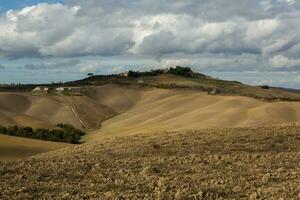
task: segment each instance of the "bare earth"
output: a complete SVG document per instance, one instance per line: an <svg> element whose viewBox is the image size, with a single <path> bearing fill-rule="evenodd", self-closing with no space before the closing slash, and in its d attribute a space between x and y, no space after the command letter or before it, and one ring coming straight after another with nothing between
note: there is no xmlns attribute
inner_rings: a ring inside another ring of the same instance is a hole
<svg viewBox="0 0 300 200"><path fill-rule="evenodd" d="M243 128L171 132L146 135L143 134L129 137L123 137L85 144L74 148L69 148L40 155L21 161L0 163L0 199L7 199L277 199L300 199L300 126L280 126L266 128Z"/></svg>

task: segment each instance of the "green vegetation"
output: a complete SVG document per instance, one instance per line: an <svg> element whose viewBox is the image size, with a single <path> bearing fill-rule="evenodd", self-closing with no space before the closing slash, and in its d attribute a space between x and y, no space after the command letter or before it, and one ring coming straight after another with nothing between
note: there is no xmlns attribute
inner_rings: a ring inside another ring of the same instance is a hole
<svg viewBox="0 0 300 200"><path fill-rule="evenodd" d="M144 72L136 71L131 71L131 69L128 73L128 77L133 77L135 78L149 76L156 76L160 75L164 73L164 70L159 69L157 70L153 70Z"/></svg>
<svg viewBox="0 0 300 200"><path fill-rule="evenodd" d="M187 67L176 66L175 68L165 69L167 70L160 69L148 71L143 72L137 71L131 71L131 69L128 73L128 77L136 77L134 78L149 76L157 76L163 74L172 74L181 76L190 77L194 74L198 74L192 71L191 68Z"/></svg>
<svg viewBox="0 0 300 200"><path fill-rule="evenodd" d="M263 89L269 89L271 88L267 85L264 85L260 87Z"/></svg>
<svg viewBox="0 0 300 200"><path fill-rule="evenodd" d="M86 134L85 133L78 129L77 129L70 125L59 123L61 124L57 124L58 129L51 130L47 129L34 129L30 127L26 127L12 126L8 127L0 126L0 133L3 134L12 136L23 137L42 140L60 142L76 144L79 144L81 137Z"/></svg>
<svg viewBox="0 0 300 200"><path fill-rule="evenodd" d="M168 73L181 76L191 77L194 72L190 69L192 68L186 67L177 66L174 68L170 68L168 71Z"/></svg>

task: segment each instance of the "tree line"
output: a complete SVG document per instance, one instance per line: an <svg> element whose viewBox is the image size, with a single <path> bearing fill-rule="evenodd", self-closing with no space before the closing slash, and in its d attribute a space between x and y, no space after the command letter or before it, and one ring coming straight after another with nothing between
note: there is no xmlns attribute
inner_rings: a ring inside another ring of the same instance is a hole
<svg viewBox="0 0 300 200"><path fill-rule="evenodd" d="M165 73L170 74L172 74L182 76L191 77L194 72L190 69L192 68L186 67L177 66L174 68L164 69L160 69L148 71L142 72L138 71L134 71L130 70L128 73L128 77L136 77L134 78L145 76L157 76Z"/></svg>
<svg viewBox="0 0 300 200"><path fill-rule="evenodd" d="M60 142L76 144L80 144L80 140L83 135L85 135L86 134L82 131L73 127L72 125L60 123L56 125L58 129L53 129L53 130L42 128L34 129L30 127L25 127L15 126L5 127L0 125L0 134L3 134L12 136L23 137L42 140L49 141Z"/></svg>

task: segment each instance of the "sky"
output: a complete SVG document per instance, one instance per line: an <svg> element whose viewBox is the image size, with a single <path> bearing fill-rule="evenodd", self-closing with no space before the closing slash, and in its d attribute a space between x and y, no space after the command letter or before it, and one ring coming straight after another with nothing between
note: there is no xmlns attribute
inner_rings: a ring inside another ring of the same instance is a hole
<svg viewBox="0 0 300 200"><path fill-rule="evenodd" d="M200 72L224 79L235 80L254 85L268 85L300 89L300 1L296 0L162 0L67 0L63 1L53 0L44 1L38 0L0 0L0 84L7 83L46 83L79 79L85 77L87 73L103 74L118 73L128 70L145 70L172 67L179 65L191 67L195 71Z"/></svg>

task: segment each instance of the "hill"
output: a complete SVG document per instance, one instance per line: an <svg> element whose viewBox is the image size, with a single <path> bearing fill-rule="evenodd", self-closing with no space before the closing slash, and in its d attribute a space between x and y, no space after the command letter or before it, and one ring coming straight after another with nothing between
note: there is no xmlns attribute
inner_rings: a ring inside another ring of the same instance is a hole
<svg viewBox="0 0 300 200"><path fill-rule="evenodd" d="M0 161L5 160L14 160L23 158L46 152L55 150L63 148L69 147L72 145L63 143L49 142L24 138L14 137L0 134Z"/></svg>
<svg viewBox="0 0 300 200"><path fill-rule="evenodd" d="M296 125L283 125L281 126L254 128L212 129L172 132L159 132L152 134L144 134L127 137L113 138L98 142L89 143L44 154L38 155L22 161L8 162L0 162L0 198L5 199L132 199L282 199L296 199L300 197L300 173L299 169L300 157L300 127Z"/></svg>
<svg viewBox="0 0 300 200"><path fill-rule="evenodd" d="M147 133L159 131L171 131L187 130L203 128L249 127L255 127L283 123L300 121L300 112L299 114L300 104L297 102L267 102L247 97L237 96L231 96L207 95L207 93L196 91L169 89L149 89L140 91L139 98L131 109L114 117L104 121L100 130L97 130L88 135L85 140L96 140L114 136L118 136L131 135L139 133ZM122 96L115 94L115 99L122 99ZM113 91L112 86L110 86L112 92ZM116 85L114 88L118 88Z"/></svg>
<svg viewBox="0 0 300 200"><path fill-rule="evenodd" d="M265 86L249 86L238 82L218 80L192 71L187 68L176 67L166 71L158 70L147 72L130 72L118 75L100 76L92 76L86 79L67 83L46 85L50 92L46 93L31 93L33 85L2 88L5 92L0 92L0 125L14 125L53 129L57 123L69 124L86 132L85 143L77 146L0 135L0 191L0 199L162 199L296 199L300 197L300 173L299 169L300 155L300 136L299 91ZM65 87L66 92L57 92L55 87ZM68 92L76 87L76 93ZM9 161L20 158L24 160Z"/></svg>
<svg viewBox="0 0 300 200"><path fill-rule="evenodd" d="M98 75L89 74L89 77L79 80L62 83L62 82L57 83L36 85L32 84L26 85L19 84L15 85L0 85L0 92L9 92L28 93L38 86L48 87L51 91L59 87L72 87L76 86L80 87L89 86L101 86L109 84L124 86L133 86L145 89L146 88L173 89L192 90L206 92L213 95L238 96L245 96L260 99L266 101L300 101L300 91L292 89L272 87L267 85L255 86L246 85L240 82L223 80L202 74L197 72L193 72L190 68L178 66L174 68L153 70L144 72L134 71L125 72L120 74Z"/></svg>
<svg viewBox="0 0 300 200"><path fill-rule="evenodd" d="M300 101L300 91L296 90L281 88L277 88L264 85L262 86L254 86L246 85L236 81L229 81L217 79L200 73L194 72L189 68L177 66L178 67L163 70L161 69L143 72L137 72L131 71L124 73L113 75L97 75L86 78L82 80L74 81L66 83L66 85L76 86L85 85L98 85L115 84L123 86L130 85L138 86L142 88L178 89L187 90L191 90L207 92L213 95L217 94L225 96L245 96L255 98L266 101Z"/></svg>
<svg viewBox="0 0 300 200"><path fill-rule="evenodd" d="M115 114L113 110L105 106L98 103L92 99L84 96L77 97L73 96L39 96L28 93L0 93L0 124L5 126L14 125L29 126L35 128L54 128L57 123L65 123L70 124L79 129L95 129L99 128L99 123L103 120Z"/></svg>
<svg viewBox="0 0 300 200"><path fill-rule="evenodd" d="M224 81L211 78L201 74L194 73L186 75L180 75L167 73L151 74L144 72L133 77L125 77L118 75L101 78L95 76L69 84L68 87L79 86L83 94L79 96L66 95L53 92L41 95L30 92L0 92L0 125L8 126L13 125L55 129L57 123L67 123L88 133L84 139L85 142L100 140L114 136L122 136L161 131L173 131L190 130L202 128L255 127L274 124L300 121L299 104L296 100L298 93L297 91L275 88L268 88L247 86L237 82ZM225 93L233 88L243 88L254 95L272 93L272 98L282 95L286 96L290 95L290 100L269 100ZM213 87L218 90L216 94L210 93ZM205 83L208 91L202 90Z"/></svg>

